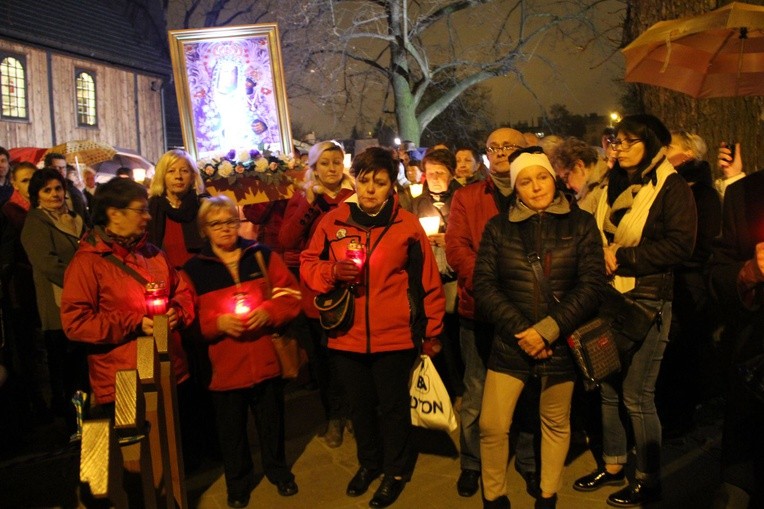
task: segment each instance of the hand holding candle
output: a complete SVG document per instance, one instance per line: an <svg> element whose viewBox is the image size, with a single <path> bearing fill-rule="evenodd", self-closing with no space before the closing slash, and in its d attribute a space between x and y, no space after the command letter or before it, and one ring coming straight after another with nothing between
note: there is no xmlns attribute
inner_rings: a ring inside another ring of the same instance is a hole
<svg viewBox="0 0 764 509"><path fill-rule="evenodd" d="M440 217L436 216L432 216L428 217L420 217L419 220L425 232L428 237L435 235L439 232L440 224Z"/></svg>
<svg viewBox="0 0 764 509"><path fill-rule="evenodd" d="M147 316L151 317L164 314L167 312L169 299L167 289L164 281L160 281L156 282L151 282L146 285L144 293L147 312Z"/></svg>

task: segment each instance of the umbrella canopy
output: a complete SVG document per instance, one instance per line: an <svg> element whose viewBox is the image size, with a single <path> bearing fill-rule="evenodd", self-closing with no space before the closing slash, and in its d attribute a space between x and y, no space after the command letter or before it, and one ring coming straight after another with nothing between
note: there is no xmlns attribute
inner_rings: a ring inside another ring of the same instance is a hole
<svg viewBox="0 0 764 509"><path fill-rule="evenodd" d="M10 163L15 164L21 162L29 162L36 165L43 159L46 149L37 147L18 147L9 149L10 159Z"/></svg>
<svg viewBox="0 0 764 509"><path fill-rule="evenodd" d="M696 98L747 96L764 95L764 7L738 2L733 2L721 8L701 15L656 23L621 51L626 58L626 81L655 85L684 93Z"/></svg>
<svg viewBox="0 0 764 509"><path fill-rule="evenodd" d="M78 163L90 166L103 161L110 159L118 152L110 145L92 140L77 140L67 142L53 147L47 150L46 153L59 153L64 155L68 163L73 164Z"/></svg>
<svg viewBox="0 0 764 509"><path fill-rule="evenodd" d="M115 174L117 169L121 167L126 167L132 169L144 169L148 171L154 167L154 165L142 156L138 154L134 154L123 152L116 152L116 154L109 159L92 165L91 167L98 173L111 174Z"/></svg>

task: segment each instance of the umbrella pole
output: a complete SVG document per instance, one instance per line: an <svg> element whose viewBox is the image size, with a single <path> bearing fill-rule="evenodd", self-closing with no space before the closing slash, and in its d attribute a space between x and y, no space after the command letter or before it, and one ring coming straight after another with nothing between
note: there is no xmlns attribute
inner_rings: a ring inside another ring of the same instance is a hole
<svg viewBox="0 0 764 509"><path fill-rule="evenodd" d="M748 38L747 33L748 30L747 27L740 27L739 37L740 41L739 57L737 73L737 77L735 81L735 97L739 96L738 95L739 89L739 85L742 72L742 67L744 51L745 40Z"/></svg>

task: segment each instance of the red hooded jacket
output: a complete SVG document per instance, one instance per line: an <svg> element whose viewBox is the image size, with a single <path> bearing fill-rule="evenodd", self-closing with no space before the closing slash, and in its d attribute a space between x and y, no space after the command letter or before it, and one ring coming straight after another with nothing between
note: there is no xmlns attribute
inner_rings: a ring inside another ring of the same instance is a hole
<svg viewBox="0 0 764 509"><path fill-rule="evenodd" d="M89 374L92 389L97 403L113 402L115 397L115 378L117 370L136 369L136 337L144 335L140 330L143 317L147 315L144 286L119 267L104 258L111 252L126 265L140 274L148 281L164 281L169 292L170 304L178 311L180 328L194 320L194 291L178 274L160 249L144 240L131 251L111 242L100 227L96 227L81 242L65 273L61 304L61 319L65 334L71 340L95 345L88 354ZM170 334L168 347L177 381L182 382L188 378L188 368L179 333L175 331Z"/></svg>

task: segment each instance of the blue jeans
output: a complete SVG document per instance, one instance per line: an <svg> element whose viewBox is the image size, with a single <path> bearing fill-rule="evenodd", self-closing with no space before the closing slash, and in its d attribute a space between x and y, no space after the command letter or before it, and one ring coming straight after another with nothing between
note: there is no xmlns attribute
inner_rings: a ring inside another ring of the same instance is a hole
<svg viewBox="0 0 764 509"><path fill-rule="evenodd" d="M460 341L462 357L465 366L464 379L464 389L460 414L461 419L460 438L460 458L461 470L481 471L480 450L480 439L479 420L486 374L486 367L476 345L476 341L491 341L491 337L480 337L481 331L479 322L461 317L460 322Z"/></svg>
<svg viewBox="0 0 764 509"><path fill-rule="evenodd" d="M636 457L636 480L657 481L659 476L662 432L654 401L655 386L664 352L667 343L671 320L671 301L663 304L661 322L651 328L639 350L635 353L630 364L618 379L603 383L601 387L603 434L603 459L606 464L626 464L628 455L626 430L619 413L621 400L629 417L634 434ZM654 304L647 300L648 305Z"/></svg>

